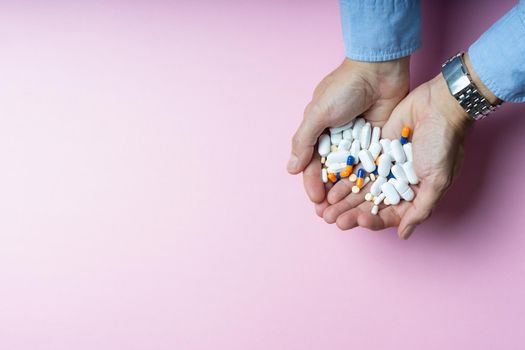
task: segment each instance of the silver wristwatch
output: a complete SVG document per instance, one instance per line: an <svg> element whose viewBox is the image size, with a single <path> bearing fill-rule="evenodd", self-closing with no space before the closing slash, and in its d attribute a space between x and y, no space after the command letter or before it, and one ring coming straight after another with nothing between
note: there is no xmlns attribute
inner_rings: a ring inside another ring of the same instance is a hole
<svg viewBox="0 0 525 350"><path fill-rule="evenodd" d="M498 106L493 105L480 93L475 85L472 81L463 60L463 53L462 51L445 62L442 66L442 73L447 83L450 92L472 119L477 120L482 119L491 112L495 110Z"/></svg>

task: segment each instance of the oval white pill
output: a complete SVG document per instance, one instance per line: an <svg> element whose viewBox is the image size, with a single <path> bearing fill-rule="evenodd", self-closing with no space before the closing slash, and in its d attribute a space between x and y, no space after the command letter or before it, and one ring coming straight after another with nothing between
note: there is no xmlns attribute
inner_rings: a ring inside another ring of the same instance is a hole
<svg viewBox="0 0 525 350"><path fill-rule="evenodd" d="M389 204L394 205L398 204L400 200L400 196L394 186L389 182L385 182L381 187L382 192L384 193Z"/></svg>
<svg viewBox="0 0 525 350"><path fill-rule="evenodd" d="M392 179L388 181L391 182L394 186L396 190L404 200L408 201L412 201L414 198L414 192L406 182L402 180L401 180Z"/></svg>
<svg viewBox="0 0 525 350"><path fill-rule="evenodd" d="M362 118L357 118L355 121L352 131L352 135L354 140L360 138L360 135L362 127L366 124L366 121Z"/></svg>
<svg viewBox="0 0 525 350"><path fill-rule="evenodd" d="M374 160L378 157L381 152L382 148L381 144L379 142L375 142L370 144L369 150L371 153Z"/></svg>
<svg viewBox="0 0 525 350"><path fill-rule="evenodd" d="M331 133L330 139L331 137L331 143L335 145L338 145L343 138L342 133L343 132L338 132L340 133Z"/></svg>
<svg viewBox="0 0 525 350"><path fill-rule="evenodd" d="M408 182L413 185L415 185L419 183L419 180L416 173L412 163L413 162L409 161L403 164L403 169L407 178Z"/></svg>
<svg viewBox="0 0 525 350"><path fill-rule="evenodd" d="M371 127L370 123L366 123L361 129L360 138L361 149L368 149L370 145L371 133Z"/></svg>
<svg viewBox="0 0 525 350"><path fill-rule="evenodd" d="M343 131L343 139L348 140L351 142L353 141L352 130L353 129L348 129Z"/></svg>
<svg viewBox="0 0 525 350"><path fill-rule="evenodd" d="M372 131L371 140L371 144L377 142L379 142L380 138L381 128L377 127L374 127Z"/></svg>
<svg viewBox="0 0 525 350"><path fill-rule="evenodd" d="M382 139L379 141L382 147L383 153L388 154L390 153L391 149L390 144L391 146L391 140L387 139Z"/></svg>
<svg viewBox="0 0 525 350"><path fill-rule="evenodd" d="M374 204L377 205L381 204L386 197L387 196L383 193L379 194L374 200Z"/></svg>
<svg viewBox="0 0 525 350"><path fill-rule="evenodd" d="M390 155L383 153L385 154L380 155L378 161L378 174L383 177L388 177L392 164L392 159Z"/></svg>
<svg viewBox="0 0 525 350"><path fill-rule="evenodd" d="M352 121L348 123L339 127L334 127L329 129L330 131L330 133L339 133L351 128L354 122L355 121Z"/></svg>
<svg viewBox="0 0 525 350"><path fill-rule="evenodd" d="M346 168L346 163L333 163L329 165L327 171L330 173L338 173L344 171Z"/></svg>
<svg viewBox="0 0 525 350"><path fill-rule="evenodd" d="M391 171L395 178L403 181L408 182L407 176L406 175L402 166L398 164L396 164L391 167Z"/></svg>
<svg viewBox="0 0 525 350"><path fill-rule="evenodd" d="M358 156L360 149L360 141L358 140L354 140L352 144L350 149L350 153L354 158L354 164L357 164L358 162Z"/></svg>
<svg viewBox="0 0 525 350"><path fill-rule="evenodd" d="M399 140L395 139L396 140L392 140L390 146L391 150L391 154L394 159L397 163L404 163L406 160L406 156L404 152L403 148Z"/></svg>
<svg viewBox="0 0 525 350"><path fill-rule="evenodd" d="M326 168L323 168L322 171L322 181L323 183L327 183L328 181L328 173Z"/></svg>
<svg viewBox="0 0 525 350"><path fill-rule="evenodd" d="M381 187L387 180L385 177L381 176L380 175L372 185L370 191L374 196L379 196L381 192Z"/></svg>
<svg viewBox="0 0 525 350"><path fill-rule="evenodd" d="M407 160L408 161L412 162L413 161L412 144L409 142L403 145L403 149L405 153Z"/></svg>
<svg viewBox="0 0 525 350"><path fill-rule="evenodd" d="M351 146L351 142L348 140L344 139L342 140L341 140L338 146L338 150L344 150L349 151Z"/></svg>
<svg viewBox="0 0 525 350"><path fill-rule="evenodd" d="M339 151L333 152L327 155L326 164L329 165L339 163L345 163L345 165L347 160L350 153L350 152L345 150L341 150Z"/></svg>
<svg viewBox="0 0 525 350"><path fill-rule="evenodd" d="M376 167L374 160L371 153L368 149L363 149L361 150L360 150L358 155L361 162L365 171L370 173L374 171Z"/></svg>
<svg viewBox="0 0 525 350"><path fill-rule="evenodd" d="M318 147L318 151L321 157L325 157L330 153L331 143L330 136L327 134L322 134L319 138Z"/></svg>

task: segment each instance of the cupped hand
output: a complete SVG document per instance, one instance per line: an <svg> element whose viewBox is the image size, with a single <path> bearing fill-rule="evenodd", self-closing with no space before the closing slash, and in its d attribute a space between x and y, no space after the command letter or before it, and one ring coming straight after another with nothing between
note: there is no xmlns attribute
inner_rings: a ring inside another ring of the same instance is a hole
<svg viewBox="0 0 525 350"><path fill-rule="evenodd" d="M415 186L416 198L411 202L402 201L396 206L380 206L379 215L372 215L370 211L373 204L364 200L364 195L357 196L349 192L344 183L336 185L329 193L328 200L332 204L323 210L323 215L328 222L335 222L343 230L352 228L358 225L376 230L397 225L399 238L407 239L418 225L430 216L433 209L452 182L462 164L463 156L463 142L466 129L471 123L469 117L449 92L442 74L432 80L423 84L410 93L394 110L382 130L382 137L394 139L399 138L403 127L408 126L412 131L413 164L421 183Z"/></svg>
<svg viewBox="0 0 525 350"><path fill-rule="evenodd" d="M288 171L292 174L303 172L303 179L306 192L312 201L326 207L326 189L320 178L321 166L319 156L314 150L318 137L326 128L344 125L358 116L362 115L375 126L382 126L394 108L406 95L409 89L409 56L397 60L382 62L360 62L347 59L334 71L322 80L315 90L311 101L305 109L303 120L292 139L292 152L288 165Z"/></svg>

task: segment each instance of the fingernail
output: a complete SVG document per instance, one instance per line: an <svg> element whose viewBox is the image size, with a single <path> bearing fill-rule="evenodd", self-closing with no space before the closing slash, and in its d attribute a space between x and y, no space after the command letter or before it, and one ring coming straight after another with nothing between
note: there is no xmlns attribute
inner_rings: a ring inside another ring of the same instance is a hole
<svg viewBox="0 0 525 350"><path fill-rule="evenodd" d="M292 154L289 159L287 167L288 171L294 171L296 169L298 162L298 157Z"/></svg>
<svg viewBox="0 0 525 350"><path fill-rule="evenodd" d="M407 240L412 234L416 227L415 225L408 225L404 231L402 237L405 240Z"/></svg>

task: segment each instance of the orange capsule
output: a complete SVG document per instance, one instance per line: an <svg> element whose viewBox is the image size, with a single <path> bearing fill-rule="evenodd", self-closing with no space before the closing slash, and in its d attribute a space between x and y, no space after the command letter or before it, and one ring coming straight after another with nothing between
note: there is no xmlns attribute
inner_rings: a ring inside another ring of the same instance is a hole
<svg viewBox="0 0 525 350"><path fill-rule="evenodd" d="M357 174L356 185L359 189L363 187L364 183L364 169L362 168L360 168Z"/></svg>
<svg viewBox="0 0 525 350"><path fill-rule="evenodd" d="M328 175L328 179L332 182L336 182L337 180L336 174L334 173L329 173Z"/></svg>
<svg viewBox="0 0 525 350"><path fill-rule="evenodd" d="M402 130L402 134L401 132L402 137L408 138L408 137L410 133L410 128L408 127L404 127Z"/></svg>

